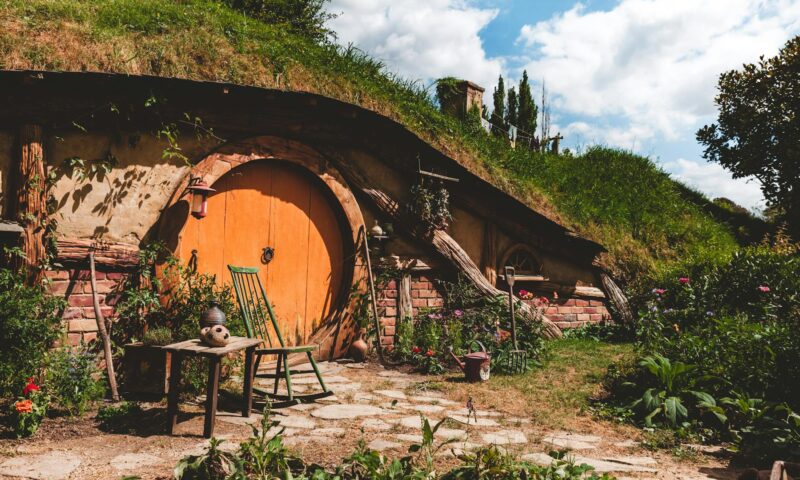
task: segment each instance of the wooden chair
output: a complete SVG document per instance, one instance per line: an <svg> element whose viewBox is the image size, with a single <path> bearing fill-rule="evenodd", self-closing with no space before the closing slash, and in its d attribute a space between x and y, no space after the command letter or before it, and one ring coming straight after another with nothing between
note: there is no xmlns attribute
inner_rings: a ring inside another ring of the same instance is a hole
<svg viewBox="0 0 800 480"><path fill-rule="evenodd" d="M250 267L237 267L228 265L248 337L253 338L260 338L266 341L269 347L256 349L255 353L256 357L254 371L257 378L275 378L273 393L255 387L254 391L276 401L272 403L272 408L281 408L330 396L334 393L327 389L312 354L316 346L309 345L295 346L286 346L270 303L258 275L258 268ZM323 391L313 394L293 395L291 375L296 374L304 374L314 372ZM306 353L313 370L292 370L288 363L288 355L294 353ZM261 358L265 355L277 355L277 360L275 373L257 373ZM288 395L278 395L278 388L281 377L285 379ZM279 344L274 346L267 322L267 314Z"/></svg>

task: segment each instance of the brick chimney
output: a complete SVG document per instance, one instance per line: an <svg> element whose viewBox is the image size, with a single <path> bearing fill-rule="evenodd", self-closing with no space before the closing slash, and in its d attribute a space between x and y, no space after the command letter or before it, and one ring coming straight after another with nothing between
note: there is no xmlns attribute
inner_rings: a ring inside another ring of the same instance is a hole
<svg viewBox="0 0 800 480"><path fill-rule="evenodd" d="M462 80L455 84L456 92L451 96L446 97L440 106L443 113L454 116L458 118L465 118L467 113L473 108L477 108L480 117L482 114L482 103L484 88L470 81Z"/></svg>

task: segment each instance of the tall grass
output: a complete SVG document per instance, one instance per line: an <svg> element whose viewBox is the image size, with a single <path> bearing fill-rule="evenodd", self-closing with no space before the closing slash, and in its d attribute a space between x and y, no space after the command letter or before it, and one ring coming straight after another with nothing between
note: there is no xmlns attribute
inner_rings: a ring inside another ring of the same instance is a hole
<svg viewBox="0 0 800 480"><path fill-rule="evenodd" d="M579 156L558 156L511 149L505 141L485 134L479 127L441 114L424 85L387 72L385 65L354 46L340 46L294 35L284 26L261 23L212 0L9 0L0 7L0 68L103 70L213 80L319 93L364 106L399 121L415 133L542 213L605 245L610 250L604 264L627 279L685 257L726 255L737 246L730 231L697 206L696 202L711 204L706 198L693 198L648 159L629 153L607 148L591 148Z"/></svg>

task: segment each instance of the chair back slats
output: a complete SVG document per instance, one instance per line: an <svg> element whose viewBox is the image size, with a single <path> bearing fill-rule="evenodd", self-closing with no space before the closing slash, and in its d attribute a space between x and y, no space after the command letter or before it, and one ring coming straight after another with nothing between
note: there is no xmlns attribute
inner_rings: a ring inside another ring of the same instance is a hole
<svg viewBox="0 0 800 480"><path fill-rule="evenodd" d="M259 277L257 268L247 267L237 267L228 265L237 299L241 311L248 337L256 337L266 340L271 348L273 345L273 341L269 331L268 317L273 330L281 347L285 346L275 315Z"/></svg>

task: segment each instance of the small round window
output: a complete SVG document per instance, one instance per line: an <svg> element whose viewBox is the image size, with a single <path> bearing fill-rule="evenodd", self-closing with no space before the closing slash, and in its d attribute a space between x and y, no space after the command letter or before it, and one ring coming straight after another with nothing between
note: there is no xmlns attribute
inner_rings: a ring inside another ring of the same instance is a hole
<svg viewBox="0 0 800 480"><path fill-rule="evenodd" d="M507 256L503 266L509 266L514 268L517 275L537 275L541 273L542 267L541 263L539 261L529 249L523 246L520 246L513 248Z"/></svg>

